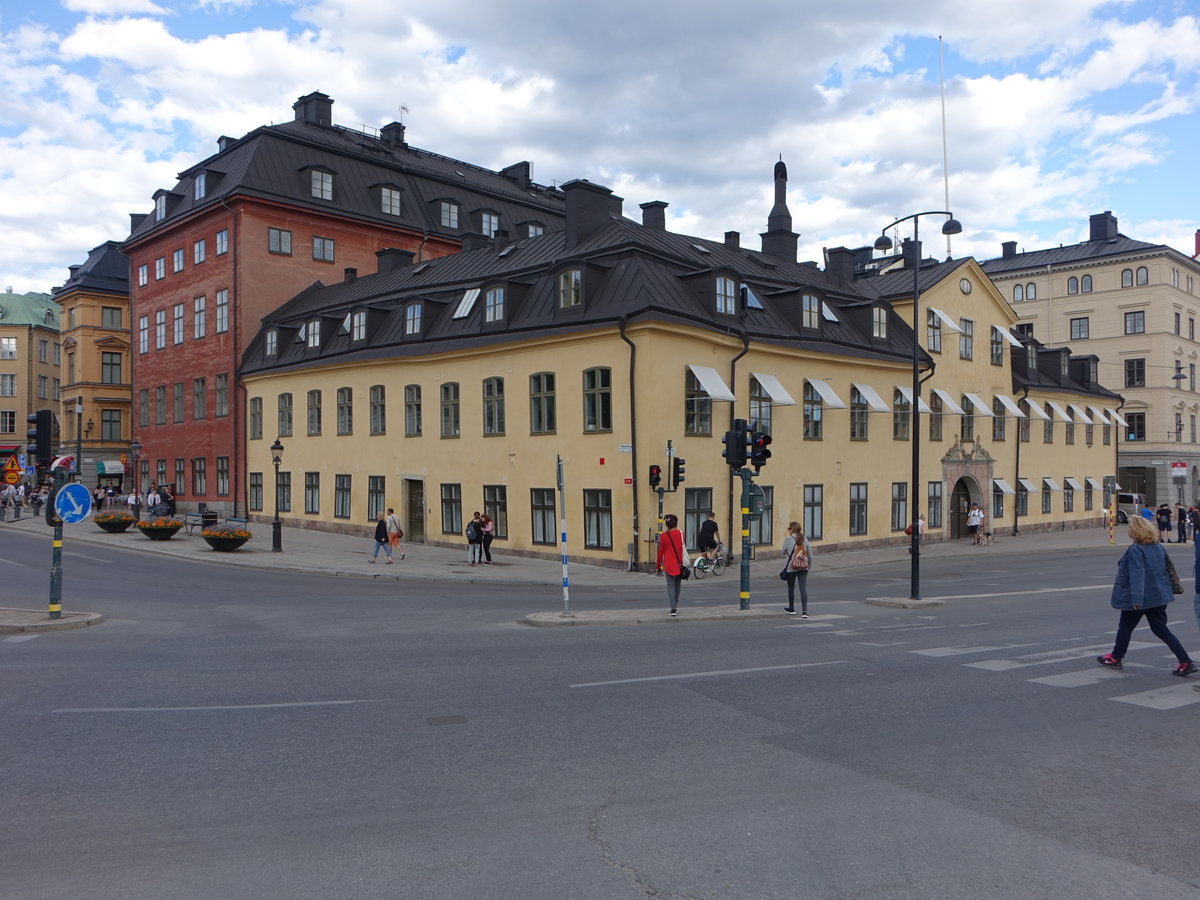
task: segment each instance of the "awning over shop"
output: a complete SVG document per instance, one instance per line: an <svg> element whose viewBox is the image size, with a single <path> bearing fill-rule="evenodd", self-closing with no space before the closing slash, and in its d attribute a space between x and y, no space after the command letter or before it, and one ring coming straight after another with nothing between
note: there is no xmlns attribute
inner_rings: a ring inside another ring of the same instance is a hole
<svg viewBox="0 0 1200 900"><path fill-rule="evenodd" d="M97 471L97 475L125 475L125 465L117 460L98 460L96 463Z"/></svg>
<svg viewBox="0 0 1200 900"><path fill-rule="evenodd" d="M735 397L716 370L711 367L689 364L689 368L696 377L704 391L708 394L711 399L731 402L735 401Z"/></svg>
<svg viewBox="0 0 1200 900"><path fill-rule="evenodd" d="M775 375L756 372L752 372L753 376L767 393L775 405L796 405L796 402Z"/></svg>

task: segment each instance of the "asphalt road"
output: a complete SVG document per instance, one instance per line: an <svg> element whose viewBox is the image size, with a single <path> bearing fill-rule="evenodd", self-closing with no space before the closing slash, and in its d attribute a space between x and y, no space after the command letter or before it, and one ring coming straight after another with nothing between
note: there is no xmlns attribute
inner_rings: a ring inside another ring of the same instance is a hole
<svg viewBox="0 0 1200 900"><path fill-rule="evenodd" d="M876 567L812 576L811 619L687 624L688 606L736 599L737 571L686 585L682 621L627 627L534 629L516 624L521 615L562 605L557 590L402 584L260 573L89 547L66 555L66 593L108 620L92 629L0 639L0 896L7 898L1033 898L1198 898L1200 879L1194 822L1200 772L1194 739L1200 692L1169 674L1170 654L1142 628L1122 674L1097 668L1092 657L1110 647L1116 615L1107 602L1114 552L969 558L927 562L923 594L950 598L943 608L909 612L864 604L907 585L907 568ZM5 594L45 591L46 541L6 532L0 563ZM579 604L666 606L659 580L631 575L628 588L571 592ZM1180 637L1200 654L1189 594L1170 616ZM752 603L780 602L778 582L753 586Z"/></svg>

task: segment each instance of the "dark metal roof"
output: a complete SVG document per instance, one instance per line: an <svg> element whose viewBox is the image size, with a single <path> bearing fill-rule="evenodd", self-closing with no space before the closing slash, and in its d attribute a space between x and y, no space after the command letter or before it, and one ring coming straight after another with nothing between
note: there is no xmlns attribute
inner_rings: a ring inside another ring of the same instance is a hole
<svg viewBox="0 0 1200 900"><path fill-rule="evenodd" d="M1140 252L1168 250L1165 245L1157 245L1131 239L1119 233L1113 237L1101 240L1090 241L1047 249L1018 253L1010 257L1001 257L980 262L980 266L989 276L1028 269L1077 263L1098 262L1108 257L1118 257Z"/></svg>
<svg viewBox="0 0 1200 900"><path fill-rule="evenodd" d="M63 285L52 289L52 293L56 296L73 289L97 291L118 294L128 297L130 291L129 284L129 266L127 258L121 251L121 243L114 241L109 241L92 249L83 265L71 266L71 275Z"/></svg>
<svg viewBox="0 0 1200 900"><path fill-rule="evenodd" d="M1086 381L1079 377L1086 367L1081 365L1086 359L1097 360L1093 355L1076 356L1071 354L1069 348L1046 348L1034 338L1021 338L1023 346L1011 350L1011 367L1014 393L1028 389L1043 392L1068 394L1095 400L1108 400L1120 405L1125 399L1119 394L1104 387L1093 381ZM1031 352L1037 355L1037 365L1032 372L1028 365L1028 356ZM1062 364L1062 354L1067 354L1069 362L1064 375Z"/></svg>

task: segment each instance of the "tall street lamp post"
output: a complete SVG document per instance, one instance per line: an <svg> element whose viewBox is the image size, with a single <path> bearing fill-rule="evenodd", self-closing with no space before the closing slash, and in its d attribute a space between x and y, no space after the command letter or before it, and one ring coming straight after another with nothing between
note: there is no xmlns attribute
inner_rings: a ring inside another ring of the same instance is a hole
<svg viewBox="0 0 1200 900"><path fill-rule="evenodd" d="M898 219L885 228L874 244L875 250L886 251L892 249L893 243L885 232L906 221L913 220L913 239L904 245L909 255L908 263L913 271L913 290L912 355L911 359L912 391L910 407L912 452L910 497L912 513L909 517L912 524L910 542L910 601L920 601L920 538L917 512L919 503L920 471L920 442L921 434L919 422L920 383L919 362L919 336L921 324L919 314L919 275L921 255L921 244L919 238L919 217L927 215L946 216L941 229L943 235L961 234L962 227L950 211L925 211Z"/></svg>
<svg viewBox="0 0 1200 900"><path fill-rule="evenodd" d="M279 494L280 490L279 479L279 470L284 448L278 437L270 448L275 475L275 487L274 518L272 524L272 552L281 552L282 548L281 537L281 521L279 515L280 508L279 503Z"/></svg>

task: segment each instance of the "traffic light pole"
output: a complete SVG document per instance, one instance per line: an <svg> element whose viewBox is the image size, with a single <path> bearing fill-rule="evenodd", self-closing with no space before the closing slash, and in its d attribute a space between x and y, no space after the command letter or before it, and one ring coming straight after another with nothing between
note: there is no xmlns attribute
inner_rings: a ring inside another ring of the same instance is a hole
<svg viewBox="0 0 1200 900"><path fill-rule="evenodd" d="M750 490L752 475L748 468L742 467L736 471L742 481L741 502L741 549L739 609L744 611L750 608L749 600L750 594L750 563L751 555L750 532Z"/></svg>

